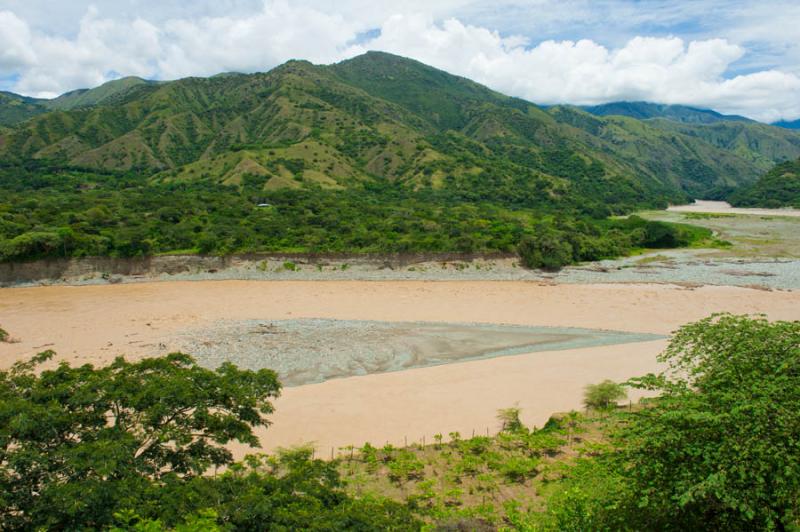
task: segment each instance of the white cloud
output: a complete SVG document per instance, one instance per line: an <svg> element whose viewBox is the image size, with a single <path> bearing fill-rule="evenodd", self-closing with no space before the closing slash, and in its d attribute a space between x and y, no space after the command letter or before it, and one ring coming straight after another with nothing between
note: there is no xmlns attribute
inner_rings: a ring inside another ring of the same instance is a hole
<svg viewBox="0 0 800 532"><path fill-rule="evenodd" d="M718 38L683 39L672 36L648 37L634 36L612 47L590 39L549 39L532 45L528 34L512 35L443 15L449 11L475 9L463 0L448 0L425 8L426 2L415 0L401 12L391 13L384 4L359 0L345 0L333 12L327 3L310 0L289 3L285 0L269 0L249 12L233 0L228 15L207 7L190 17L110 18L90 6L73 35L56 35L34 28L11 11L0 11L0 77L19 76L13 90L34 95L51 95L82 86L94 86L121 74L164 79L195 75L209 75L224 71L264 71L294 57L327 64L375 48L411 57L485 84L497 90L543 104L563 103L592 104L618 100L643 100L701 106L769 121L800 117L800 77L789 68L782 70L766 68L731 77L734 67L749 57L745 35L763 36L767 14L763 9L749 34L745 26L737 26L734 39ZM529 9L541 9L549 27L571 15L562 7L548 18L544 14L552 5L552 0L536 0ZM640 24L651 23L654 17L606 1L603 10L627 13ZM676 25L687 14L683 10L661 6ZM589 2L573 2L578 13L592 13ZM364 31L379 29L377 37L357 40ZM796 24L781 22L780 28L792 27Z"/></svg>
<svg viewBox="0 0 800 532"><path fill-rule="evenodd" d="M635 37L618 50L608 49L590 40L570 41L545 41L534 47L526 47L521 39L504 37L480 27L470 26L453 19L438 24L420 17L397 16L384 23L382 34L367 46L410 56L432 65L486 84L500 91L543 104L569 103L578 104L594 104L622 100L642 100L710 107L724 112L742 114L767 121L800 116L800 78L792 74L772 70L726 79L722 77L730 66L744 55L745 49L722 39L712 39L687 43L678 38Z"/></svg>
<svg viewBox="0 0 800 532"><path fill-rule="evenodd" d="M0 75L13 75L17 69L35 61L35 55L32 48L30 31L26 23L13 13L6 11L0 11Z"/></svg>

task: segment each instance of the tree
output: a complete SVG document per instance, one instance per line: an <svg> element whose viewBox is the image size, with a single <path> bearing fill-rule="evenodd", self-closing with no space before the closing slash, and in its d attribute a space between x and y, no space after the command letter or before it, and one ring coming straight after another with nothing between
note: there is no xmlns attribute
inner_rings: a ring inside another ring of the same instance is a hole
<svg viewBox="0 0 800 532"><path fill-rule="evenodd" d="M559 270L564 266L573 262L573 250L571 245L566 239L564 234L542 224L535 235L525 236L517 246L517 252L523 265L528 268L540 268L546 270Z"/></svg>
<svg viewBox="0 0 800 532"><path fill-rule="evenodd" d="M617 401L626 398L627 394L623 386L610 380L605 380L600 383L586 386L584 394L584 404L587 408L602 409L607 409L616 405Z"/></svg>
<svg viewBox="0 0 800 532"><path fill-rule="evenodd" d="M272 370L240 370L228 362L215 371L199 367L190 356L178 353L132 363L120 358L102 369L89 365L73 368L65 363L37 374L37 366L55 355L49 350L27 362L15 364L10 371L0 372L0 528L68 528L109 526L115 511L124 509L155 484L169 479L198 477L210 468L232 464L232 454L224 445L233 439L253 446L260 444L252 428L269 424L265 416L274 410L270 401L279 394L280 384Z"/></svg>
<svg viewBox="0 0 800 532"><path fill-rule="evenodd" d="M770 322L763 318L722 314L682 327L659 359L670 366L664 373L633 380L635 386L659 392L661 396L652 406L631 414L618 438L625 474L635 495L636 515L649 520L639 524L646 529L723 529L732 530L773 529L782 530L800 525L800 322Z"/></svg>

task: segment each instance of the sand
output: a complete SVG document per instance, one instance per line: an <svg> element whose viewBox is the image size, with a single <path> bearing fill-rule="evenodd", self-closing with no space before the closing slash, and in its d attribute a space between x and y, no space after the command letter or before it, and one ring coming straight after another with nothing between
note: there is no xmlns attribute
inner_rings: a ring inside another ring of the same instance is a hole
<svg viewBox="0 0 800 532"><path fill-rule="evenodd" d="M64 286L0 289L0 325L21 341L11 344L0 344L0 365L5 367L42 349L53 349L68 361L103 363L122 353L132 358L166 353L176 332L221 320L321 318L332 319L512 324L534 326L579 327L666 335L683 324L716 312L763 313L774 319L800 319L800 292L755 290L743 288L710 286L697 288L652 284L549 285L529 282L294 282L219 281L215 282L168 282L76 287ZM424 435L429 442L434 433L497 431L496 410L519 403L525 423L542 425L551 413L580 407L583 386L607 378L618 380L660 369L655 356L665 347L665 339L628 344L531 353L394 372L336 379L316 384L287 388L277 402L272 427L263 434L262 442L267 449L311 441L327 456L333 448L351 444L417 441Z"/></svg>

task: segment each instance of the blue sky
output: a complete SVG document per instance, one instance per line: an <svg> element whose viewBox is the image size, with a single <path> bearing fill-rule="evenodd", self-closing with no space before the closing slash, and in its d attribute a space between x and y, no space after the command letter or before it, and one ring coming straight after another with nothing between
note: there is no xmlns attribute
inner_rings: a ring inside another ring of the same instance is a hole
<svg viewBox="0 0 800 532"><path fill-rule="evenodd" d="M294 57L329 64L374 48L405 55L488 85L497 90L544 104L560 103L593 104L622 99L636 99L703 106L767 121L800 118L800 1L633 0L408 0L404 2L292 0L196 0L192 2L169 0L123 0L87 1L0 0L0 88L45 98L79 87L94 86L124 74L165 80L191 75L209 75L222 71L264 71Z"/></svg>

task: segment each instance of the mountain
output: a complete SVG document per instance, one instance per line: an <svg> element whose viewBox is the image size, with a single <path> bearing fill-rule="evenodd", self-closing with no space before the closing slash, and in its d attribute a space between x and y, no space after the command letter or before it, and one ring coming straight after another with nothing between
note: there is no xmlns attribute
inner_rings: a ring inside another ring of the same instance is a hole
<svg viewBox="0 0 800 532"><path fill-rule="evenodd" d="M96 88L74 90L52 99L42 99L28 97L8 92L0 91L0 126L13 126L36 116L55 110L66 110L112 104L124 94L142 85L147 85L159 83L135 77L127 77L110 81Z"/></svg>
<svg viewBox="0 0 800 532"><path fill-rule="evenodd" d="M20 261L46 257L139 256L161 253L307 252L312 253L405 253L409 252L522 253L525 265L555 267L568 263L620 256L635 248L684 245L713 236L707 231L611 216L706 196L752 183L786 153L800 158L800 135L789 130L741 121L697 126L660 119L639 120L623 116L600 117L571 106L543 108L415 61L383 53L369 53L328 67L294 60L261 74L231 74L158 83L129 80L63 97L58 107L0 131L0 261ZM743 128L731 139L711 128L721 124Z"/></svg>
<svg viewBox="0 0 800 532"><path fill-rule="evenodd" d="M800 119L792 121L779 121L772 124L774 126L783 128L796 130L800 129Z"/></svg>
<svg viewBox="0 0 800 532"><path fill-rule="evenodd" d="M725 115L712 110L679 105L658 104L647 102L624 102L615 102L594 106L583 106L582 109L597 116L626 116L642 120L654 118L662 118L683 123L696 124L710 124L722 121L755 122L744 117L736 115Z"/></svg>
<svg viewBox="0 0 800 532"><path fill-rule="evenodd" d="M719 188L751 183L777 161L800 156L800 134L739 119L699 125L660 119L641 120L617 116L601 117L567 105L544 109L526 101L502 95L476 83L415 61L385 53L373 52L330 66L316 66L304 61L291 61L266 73L238 74L155 83L129 77L86 91L73 92L42 104L53 109L0 134L0 160L17 164L31 159L97 171L134 172L139 178L159 182L209 181L237 185L249 174L262 177L265 189L321 187L344 188L378 179L396 182L414 189L457 190L466 197L504 198L530 205L591 198L616 211L625 206L680 201Z"/></svg>
<svg viewBox="0 0 800 532"><path fill-rule="evenodd" d="M68 110L80 108L111 104L117 99L129 91L142 85L149 85L157 83L153 81L131 76L118 79L107 82L95 88L89 89L80 89L68 92L53 99L43 101L43 105L50 110Z"/></svg>
<svg viewBox="0 0 800 532"><path fill-rule="evenodd" d="M800 208L800 159L793 161L787 161L777 165L761 177L753 184L735 191L728 199L732 205L742 207L765 207L770 208L789 207Z"/></svg>
<svg viewBox="0 0 800 532"><path fill-rule="evenodd" d="M628 117L644 121L652 127L661 130L671 138L675 134L680 134L716 147L745 160L762 174L778 162L797 157L797 152L800 147L800 135L786 129L760 123L735 115L724 115L711 110L694 108L677 105L663 105L644 102L617 102L583 109L593 114L613 119L615 117Z"/></svg>
<svg viewBox="0 0 800 532"><path fill-rule="evenodd" d="M22 122L40 114L46 113L49 110L41 104L41 100L27 97L4 91L0 91L0 127L5 126L12 126Z"/></svg>

